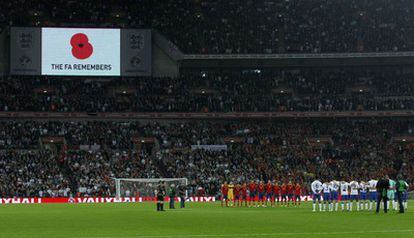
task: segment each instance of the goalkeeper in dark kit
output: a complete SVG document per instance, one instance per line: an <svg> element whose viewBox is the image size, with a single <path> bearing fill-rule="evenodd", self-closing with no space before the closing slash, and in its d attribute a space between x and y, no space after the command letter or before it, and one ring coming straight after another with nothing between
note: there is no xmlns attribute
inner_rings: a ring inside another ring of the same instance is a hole
<svg viewBox="0 0 414 238"><path fill-rule="evenodd" d="M165 188L165 184L162 182L164 181L160 181L157 188L156 192L157 202L157 211L165 211L164 208L164 204Z"/></svg>

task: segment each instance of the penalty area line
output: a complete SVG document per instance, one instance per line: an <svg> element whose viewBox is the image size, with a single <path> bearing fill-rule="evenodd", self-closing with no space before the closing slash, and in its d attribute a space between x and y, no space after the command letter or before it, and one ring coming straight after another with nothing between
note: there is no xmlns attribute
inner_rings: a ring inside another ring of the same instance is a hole
<svg viewBox="0 0 414 238"><path fill-rule="evenodd" d="M124 236L80 236L83 238L179 238L181 237L188 238L218 237L262 237L260 236L269 237L291 236L312 235L339 235L354 234L383 233L414 233L413 229L409 230L383 230L361 231L349 231L327 232L300 232L282 233L284 232L278 233L256 233L248 234L244 233L240 234L192 234L170 235L146 235Z"/></svg>

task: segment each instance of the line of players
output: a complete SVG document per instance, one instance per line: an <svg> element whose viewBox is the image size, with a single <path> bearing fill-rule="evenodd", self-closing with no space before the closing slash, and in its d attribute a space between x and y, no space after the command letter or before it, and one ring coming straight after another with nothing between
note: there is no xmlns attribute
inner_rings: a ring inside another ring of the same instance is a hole
<svg viewBox="0 0 414 238"><path fill-rule="evenodd" d="M318 180L313 181L311 185L311 189L313 193L313 212L316 212L316 202L318 202L319 207L319 211L338 211L339 204L341 204L341 211L345 211L345 206L347 211L353 211L354 201L355 203L357 211L367 210L372 211L377 199L377 180L372 179L367 182L361 181L362 182L353 181L349 182L343 181L337 181L325 182L323 183ZM394 198L395 188L390 188L388 196L395 210L397 209L397 203ZM407 209L407 194L404 195L404 205Z"/></svg>
<svg viewBox="0 0 414 238"><path fill-rule="evenodd" d="M239 184L227 183L226 181L221 187L221 206L240 206L257 207L261 206L263 207L267 207L269 202L271 207L280 206L288 206L292 205L297 206L301 204L301 198L302 188L299 183L294 184L293 182L285 183L272 182L269 180L266 184L262 181L258 182L252 181L248 184L247 183Z"/></svg>

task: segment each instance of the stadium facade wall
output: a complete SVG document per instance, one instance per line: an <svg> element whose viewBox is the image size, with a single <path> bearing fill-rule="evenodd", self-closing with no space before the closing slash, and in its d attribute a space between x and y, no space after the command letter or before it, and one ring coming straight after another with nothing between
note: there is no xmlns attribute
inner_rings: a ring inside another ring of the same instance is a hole
<svg viewBox="0 0 414 238"><path fill-rule="evenodd" d="M152 57L153 61L152 66L153 67L152 71L154 77L162 77L166 76L173 77L177 77L179 74L179 66L178 62L184 57L182 53L175 44L165 38L163 35L156 31L153 31Z"/></svg>
<svg viewBox="0 0 414 238"><path fill-rule="evenodd" d="M248 112L222 113L156 113L158 112L150 113L98 113L91 115L87 113L77 112L70 113L60 112L0 112L0 119L31 119L48 120L52 119L61 120L75 120L79 119L86 120L144 120L161 119L165 120L174 119L181 119L185 120L194 119L244 119L256 119L301 118L372 118L395 117L414 117L414 111L410 110L404 110L402 111L351 111L313 112Z"/></svg>
<svg viewBox="0 0 414 238"><path fill-rule="evenodd" d="M414 52L384 52L376 53L351 53L299 54L249 54L245 55L237 54L203 55L185 55L183 59L180 62L181 67L186 68L249 68L253 69L260 68L273 68L296 67L311 67L358 66L371 66L414 65Z"/></svg>

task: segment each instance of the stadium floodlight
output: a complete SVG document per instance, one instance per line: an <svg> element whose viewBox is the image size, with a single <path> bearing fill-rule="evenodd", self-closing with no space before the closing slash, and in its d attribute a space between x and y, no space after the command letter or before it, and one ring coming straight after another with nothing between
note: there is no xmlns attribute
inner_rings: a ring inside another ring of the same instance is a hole
<svg viewBox="0 0 414 238"><path fill-rule="evenodd" d="M187 185L188 185L188 178L111 178L115 181L116 193L116 198L118 199L122 197L155 197L155 191L160 181L165 182L167 188L174 184L176 187L181 186L185 186L186 190L186 197L188 197Z"/></svg>

